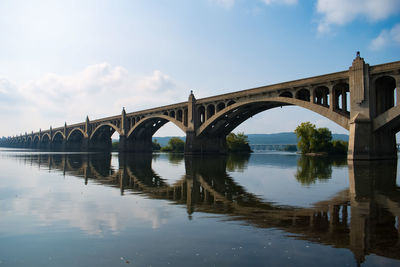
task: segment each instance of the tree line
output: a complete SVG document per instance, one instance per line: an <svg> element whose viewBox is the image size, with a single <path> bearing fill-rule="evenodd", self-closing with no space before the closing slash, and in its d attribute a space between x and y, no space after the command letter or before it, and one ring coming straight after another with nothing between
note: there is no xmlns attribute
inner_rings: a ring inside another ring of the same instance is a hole
<svg viewBox="0 0 400 267"><path fill-rule="evenodd" d="M327 128L318 128L313 124L309 122L304 122L299 125L295 130L296 135L298 139L297 145L302 154L322 154L324 153L329 154L333 154L342 155L347 154L348 142L340 140L332 140L332 135L331 131Z"/></svg>
<svg viewBox="0 0 400 267"><path fill-rule="evenodd" d="M227 148L228 152L237 153L248 153L252 152L252 151L249 145L248 138L244 133L240 133L236 134L235 133L231 133L227 135L226 140ZM178 137L173 137L169 139L169 140L167 145L162 147L155 138L152 143L152 150L155 151L167 152L178 153L183 153L184 151L185 142ZM118 151L119 142L112 142L112 150Z"/></svg>

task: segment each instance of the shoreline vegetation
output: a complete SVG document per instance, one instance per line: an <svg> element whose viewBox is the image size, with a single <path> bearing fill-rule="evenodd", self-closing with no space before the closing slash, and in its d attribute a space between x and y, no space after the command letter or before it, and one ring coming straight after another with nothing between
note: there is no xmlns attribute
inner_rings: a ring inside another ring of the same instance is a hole
<svg viewBox="0 0 400 267"><path fill-rule="evenodd" d="M236 133L231 133L226 136L227 149L228 153L249 153L253 152L250 147L248 140L248 137L243 133L234 134ZM152 151L155 152L183 153L184 151L185 142L179 137L171 137L168 142L167 146L161 146L157 139L154 139L152 143ZM118 151L119 145L119 141L112 142L112 151Z"/></svg>
<svg viewBox="0 0 400 267"><path fill-rule="evenodd" d="M279 151L293 152L297 152L303 155L310 156L346 155L347 153L348 142L341 140L333 140L333 136L328 128L318 128L313 124L309 122L302 123L295 129L294 133L297 139L297 145L293 144L285 145L278 149ZM236 133L231 133L226 136L226 146L228 154L247 154L253 152L249 143L249 137L242 132ZM164 141L160 142L154 137L152 144L152 151L155 152L183 153L185 145L185 139L181 137L168 137L168 143ZM119 142L115 140L112 144L112 151L118 151Z"/></svg>
<svg viewBox="0 0 400 267"><path fill-rule="evenodd" d="M318 128L313 124L309 122L305 122L298 125L294 131L296 135L298 140L297 146L301 154L308 156L346 155L348 147L348 142L341 140L332 140L332 135L331 131L327 128Z"/></svg>

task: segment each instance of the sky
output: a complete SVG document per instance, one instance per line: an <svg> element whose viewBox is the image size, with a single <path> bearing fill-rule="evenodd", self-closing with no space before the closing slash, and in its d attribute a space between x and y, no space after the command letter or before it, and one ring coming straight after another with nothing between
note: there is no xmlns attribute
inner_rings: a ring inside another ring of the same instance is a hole
<svg viewBox="0 0 400 267"><path fill-rule="evenodd" d="M121 0L49 1L35 1L1 0L0 8L0 136L11 136L22 133L57 127L84 121L87 115L91 119L120 114L123 106L129 112L186 101L191 90L199 98L345 70L349 68L358 50L368 64L373 65L400 60L400 0L392 0L170 0L125 1ZM238 126L234 131L248 133L273 133L293 131L300 122L309 121L320 127L328 127L333 133L349 133L344 128L315 113L298 107L290 106L262 112ZM156 136L185 135L182 131L171 122L157 131Z"/></svg>

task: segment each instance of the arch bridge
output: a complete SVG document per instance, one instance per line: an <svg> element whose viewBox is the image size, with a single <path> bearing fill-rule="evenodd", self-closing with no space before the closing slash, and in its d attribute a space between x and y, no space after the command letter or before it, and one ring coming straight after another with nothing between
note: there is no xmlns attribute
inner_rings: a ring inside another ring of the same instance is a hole
<svg viewBox="0 0 400 267"><path fill-rule="evenodd" d="M91 121L87 116L85 122L44 130L1 139L0 144L4 146L38 148L57 150L96 150L105 151L111 149L111 137L114 132L118 132L120 140L120 151L141 152L152 152L152 135L167 122L171 122L186 133L185 154L226 153L226 135L243 122L258 113L277 107L295 105L315 112L331 120L349 131L348 158L356 160L388 159L397 157L395 135L400 129L400 65L398 61L369 67L358 53L349 69L344 71L240 91L199 99L190 93L188 101L141 111L128 113L123 109L121 114Z"/></svg>

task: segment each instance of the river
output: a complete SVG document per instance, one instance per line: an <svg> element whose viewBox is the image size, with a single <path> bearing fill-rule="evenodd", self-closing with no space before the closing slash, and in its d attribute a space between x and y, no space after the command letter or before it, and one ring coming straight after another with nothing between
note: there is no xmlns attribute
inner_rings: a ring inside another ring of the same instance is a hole
<svg viewBox="0 0 400 267"><path fill-rule="evenodd" d="M276 152L254 153L250 155L191 157L175 154L158 154L148 155L108 153L57 153L12 149L0 149L0 266L295 266L321 265L328 266L400 266L400 180L397 171L398 161L360 162L353 163L341 158L316 158L302 157L293 153Z"/></svg>

